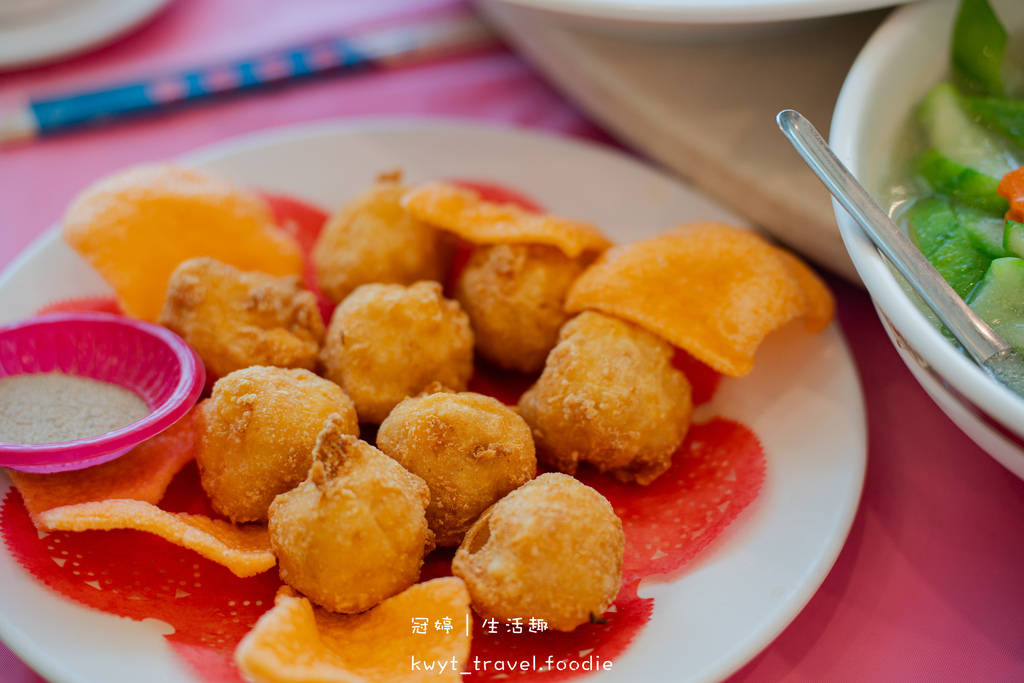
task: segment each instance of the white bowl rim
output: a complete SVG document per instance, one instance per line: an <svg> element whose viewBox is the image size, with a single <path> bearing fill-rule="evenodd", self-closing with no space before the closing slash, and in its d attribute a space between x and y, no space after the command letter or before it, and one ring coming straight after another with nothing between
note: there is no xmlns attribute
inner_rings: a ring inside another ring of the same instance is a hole
<svg viewBox="0 0 1024 683"><path fill-rule="evenodd" d="M947 382L976 406L1019 437L1024 438L1024 399L1009 389L997 383L942 336L905 293L864 231L837 203L833 203L840 232L856 268L871 296L912 350ZM831 125L830 143L837 155L859 179L866 176L855 142L865 131L865 113L875 82L875 65L895 64L901 44L923 24L944 21L949 26L960 0L936 0L904 6L892 13L869 39L852 66L837 100ZM948 54L949 35L942 40L944 54ZM1013 16L1024 25L1024 11Z"/></svg>
<svg viewBox="0 0 1024 683"><path fill-rule="evenodd" d="M904 3L911 0L648 0L644 3L627 0L498 0L499 2L531 9L579 17L621 22L640 22L670 26L703 25L738 25L796 21L872 10Z"/></svg>

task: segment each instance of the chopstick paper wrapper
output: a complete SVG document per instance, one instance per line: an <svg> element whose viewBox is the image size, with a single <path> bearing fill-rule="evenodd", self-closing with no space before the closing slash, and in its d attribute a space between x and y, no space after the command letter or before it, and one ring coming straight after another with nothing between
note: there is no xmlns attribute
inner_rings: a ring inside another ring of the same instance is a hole
<svg viewBox="0 0 1024 683"><path fill-rule="evenodd" d="M211 96L246 91L317 74L342 73L368 67L430 57L456 50L481 46L494 42L494 34L475 16L461 16L352 36L323 40L238 61L186 71L181 73L66 95L31 100L24 106L0 114L0 144L25 141L67 129L116 120L125 116L158 111Z"/></svg>

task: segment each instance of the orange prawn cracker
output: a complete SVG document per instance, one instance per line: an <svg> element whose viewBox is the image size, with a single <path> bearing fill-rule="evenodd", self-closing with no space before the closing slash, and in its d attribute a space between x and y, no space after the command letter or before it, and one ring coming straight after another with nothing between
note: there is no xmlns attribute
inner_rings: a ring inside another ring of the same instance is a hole
<svg viewBox="0 0 1024 683"><path fill-rule="evenodd" d="M815 334L824 330L834 317L835 309L835 302L831 292L817 274L803 261L788 251L779 248L775 248L776 255L784 262L799 285L806 299L806 308L803 314L805 325L808 331Z"/></svg>
<svg viewBox="0 0 1024 683"><path fill-rule="evenodd" d="M109 176L83 191L70 206L63 220L63 236L112 286L126 314L154 322L162 307L169 276L179 263L191 257L209 256L244 270L259 270L277 276L302 274L303 262L299 245L293 237L275 227L273 214L263 198L228 181L194 170L167 164L154 164L135 167Z"/></svg>
<svg viewBox="0 0 1024 683"><path fill-rule="evenodd" d="M195 455L195 444L192 426L193 409L167 430L141 443L123 456L103 464L80 470L45 474L28 473L12 470L6 472L19 492L34 523L38 526L40 514L52 508L111 499L132 499L155 504L160 501L172 479Z"/></svg>
<svg viewBox="0 0 1024 683"><path fill-rule="evenodd" d="M287 587L281 589L271 610L261 617L254 628L241 642L235 652L235 662L248 679L262 683L309 681L347 683L460 681L469 656L470 638L466 630L470 623L469 594L462 580L454 577L444 577L416 584L366 612L354 615L340 615L312 606L308 600ZM427 625L417 633L417 621ZM447 623L451 629L438 628Z"/></svg>
<svg viewBox="0 0 1024 683"><path fill-rule="evenodd" d="M802 262L748 230L715 223L696 223L680 226L654 238L612 248L580 276L569 291L565 306L569 313L596 310L628 320L650 330L724 375L739 377L751 371L756 348L768 333L796 317L805 316L810 331L822 330L833 316L832 296L818 277Z"/></svg>
<svg viewBox="0 0 1024 683"><path fill-rule="evenodd" d="M230 523L200 515L167 512L147 502L134 500L114 499L65 506L46 511L39 515L38 526L45 531L73 531L131 529L153 533L172 543L193 550L202 556L226 567L238 577L252 576L268 570L277 563L271 550L269 533L265 525L236 526Z"/></svg>
<svg viewBox="0 0 1024 683"><path fill-rule="evenodd" d="M612 245L593 225L530 211L515 203L498 203L485 200L475 189L449 183L427 183L414 188L405 194L402 200L403 207L416 218L475 244L501 244L518 243L551 245L559 249L569 257L574 258L586 252L601 252Z"/></svg>

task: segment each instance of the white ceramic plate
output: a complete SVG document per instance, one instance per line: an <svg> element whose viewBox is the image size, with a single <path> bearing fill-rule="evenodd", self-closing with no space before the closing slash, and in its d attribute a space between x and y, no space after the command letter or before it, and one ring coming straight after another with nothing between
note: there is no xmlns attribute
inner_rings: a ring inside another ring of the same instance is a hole
<svg viewBox="0 0 1024 683"><path fill-rule="evenodd" d="M844 14L901 4L909 0L626 0L498 0L505 3L594 22L671 26L748 24L791 21Z"/></svg>
<svg viewBox="0 0 1024 683"><path fill-rule="evenodd" d="M56 3L52 1L32 12L25 11L0 18L0 71L26 67L52 61L78 53L110 41L142 23L167 4L170 0L65 0Z"/></svg>
<svg viewBox="0 0 1024 683"><path fill-rule="evenodd" d="M826 576L843 544L859 501L866 459L866 437L862 397L854 365L837 325L814 337L796 323L770 336L759 352L756 371L742 380L724 380L714 402L701 410L703 419L716 414L742 421L760 435L767 457L767 477L761 496L698 559L673 576L644 582L639 595L655 598L654 617L610 671L594 676L597 681L716 681L736 670L763 648L796 616ZM646 237L678 222L694 219L731 219L729 215L677 181L622 154L582 142L461 122L406 122L309 125L246 138L189 156L188 161L246 183L332 207L368 187L378 173L400 167L410 182L448 177L492 182L524 192L555 213L595 222L617 241ZM159 635L161 622L138 623L89 609L65 599L37 583L6 552L0 551L0 636L19 656L56 683L182 683L194 680ZM42 304L62 296L109 293L100 278L51 232L28 249L0 279L0 323L26 316ZM0 480L0 494L10 485Z"/></svg>

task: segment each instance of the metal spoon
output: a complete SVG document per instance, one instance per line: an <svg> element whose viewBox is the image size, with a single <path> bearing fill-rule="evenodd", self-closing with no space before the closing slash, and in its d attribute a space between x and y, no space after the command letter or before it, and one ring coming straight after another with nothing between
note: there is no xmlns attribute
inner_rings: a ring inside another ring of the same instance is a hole
<svg viewBox="0 0 1024 683"><path fill-rule="evenodd" d="M878 248L893 264L968 353L988 374L1020 395L1024 396L1024 357L991 329L956 293L836 156L812 125L796 111L784 110L777 115L777 123L794 147L830 192L860 225Z"/></svg>

